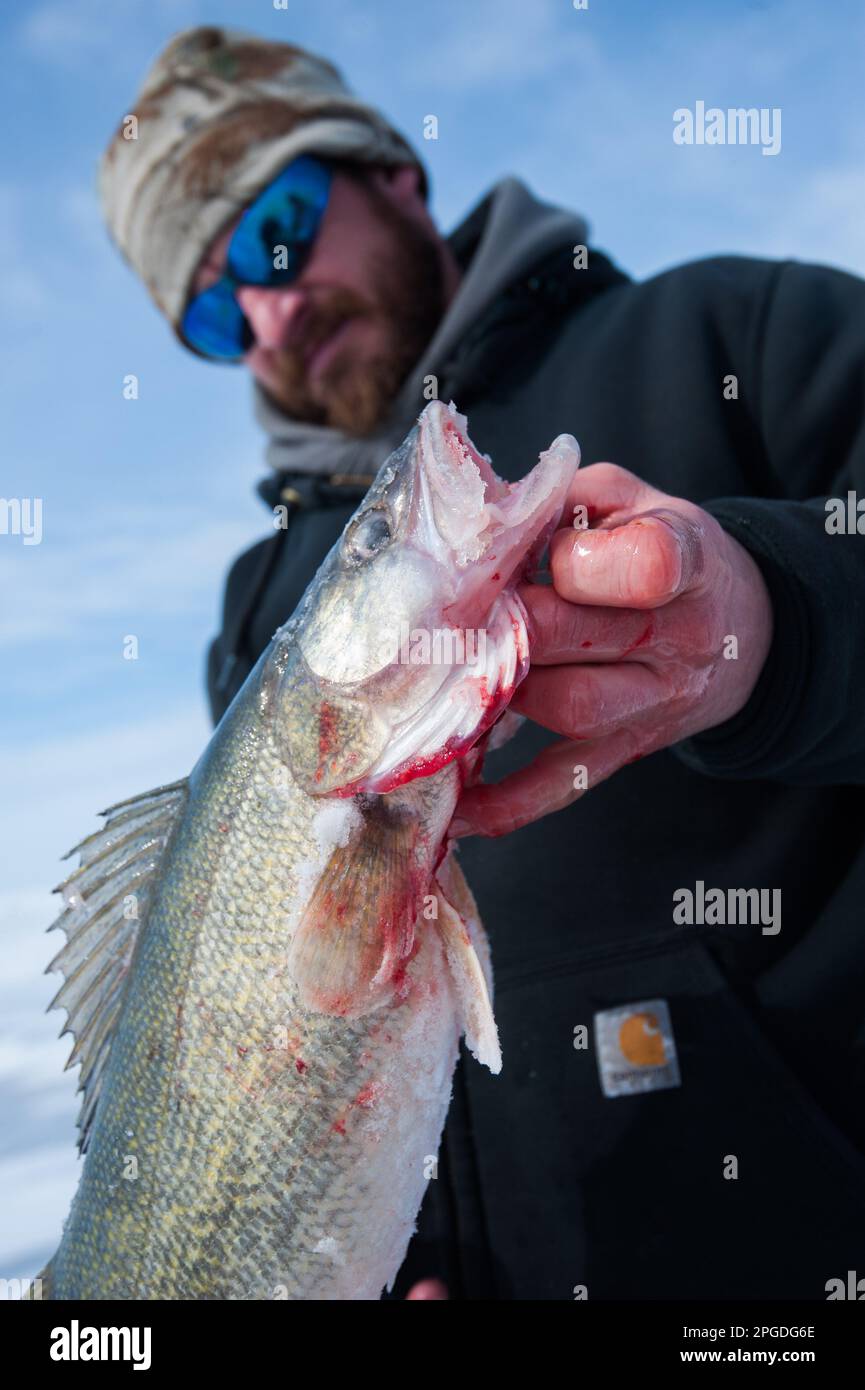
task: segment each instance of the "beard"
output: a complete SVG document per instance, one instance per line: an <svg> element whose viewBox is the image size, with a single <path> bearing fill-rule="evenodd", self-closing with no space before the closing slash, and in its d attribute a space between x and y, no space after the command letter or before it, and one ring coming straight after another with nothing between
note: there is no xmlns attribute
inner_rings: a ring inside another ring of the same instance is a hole
<svg viewBox="0 0 865 1390"><path fill-rule="evenodd" d="M369 294L363 296L347 288L333 290L319 303L310 306L302 343L271 354L271 373L264 389L290 418L306 423L327 425L356 438L370 434L384 416L397 391L431 339L445 310L444 276L437 247L432 237L391 203L377 188L367 185L366 192L380 220L389 228L389 251L372 256L367 267ZM357 356L348 349L337 352L312 385L308 379L306 360L343 324L358 317L379 325L381 343L373 355Z"/></svg>

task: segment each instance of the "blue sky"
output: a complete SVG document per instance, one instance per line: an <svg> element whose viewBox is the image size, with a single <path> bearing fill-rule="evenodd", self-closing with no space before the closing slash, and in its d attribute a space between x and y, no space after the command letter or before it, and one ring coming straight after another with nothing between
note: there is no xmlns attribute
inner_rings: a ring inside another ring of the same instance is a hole
<svg viewBox="0 0 865 1390"><path fill-rule="evenodd" d="M0 964L0 1273L19 1273L51 1248L76 1177L72 1153L73 1077L60 1075L68 1044L54 1040L63 1015L41 1016L56 983L42 978L60 853L95 826L94 813L111 801L188 772L209 733L201 679L205 645L217 622L222 577L230 557L267 531L269 517L253 494L263 452L243 372L204 364L180 349L104 234L95 193L96 161L155 53L176 30L202 22L230 24L320 50L420 148L432 175L434 213L448 231L499 177L515 172L541 195L585 213L597 244L641 278L683 260L724 251L817 260L865 274L865 122L860 95L865 43L865 9L854 0L727 3L592 0L583 12L567 0L375 0L294 0L277 12L269 0L39 0L3 9L3 164L0 170L1 496L42 498L44 535L39 546L0 534L0 765L3 769ZM673 111L700 101L709 105L781 108L782 152L768 159L755 147L680 147L672 139ZM421 140L423 118L438 116L439 140ZM139 400L123 400L125 374L139 376ZM138 637L139 660L122 659L127 634ZM616 461L639 473L639 458Z"/></svg>

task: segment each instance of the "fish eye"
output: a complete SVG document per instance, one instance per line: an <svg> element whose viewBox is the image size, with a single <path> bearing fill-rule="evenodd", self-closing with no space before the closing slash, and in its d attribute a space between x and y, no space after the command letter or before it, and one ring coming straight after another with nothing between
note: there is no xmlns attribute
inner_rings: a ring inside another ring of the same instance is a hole
<svg viewBox="0 0 865 1390"><path fill-rule="evenodd" d="M344 544L344 550L350 558L357 560L368 560L384 549L394 537L391 519L388 509L382 505L376 505L369 508L355 519L350 525Z"/></svg>

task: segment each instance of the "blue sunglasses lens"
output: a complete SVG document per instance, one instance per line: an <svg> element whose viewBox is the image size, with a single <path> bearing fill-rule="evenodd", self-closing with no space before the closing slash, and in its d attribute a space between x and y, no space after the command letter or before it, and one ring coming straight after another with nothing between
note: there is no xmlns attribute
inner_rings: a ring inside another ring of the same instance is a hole
<svg viewBox="0 0 865 1390"><path fill-rule="evenodd" d="M284 169L242 214L227 248L226 273L217 283L194 298L187 307L180 327L183 338L195 349L209 357L238 361L253 343L253 334L233 292L238 284L269 288L289 284L298 276L314 239L327 205L331 180L330 168L313 157L301 156Z"/></svg>
<svg viewBox="0 0 865 1390"><path fill-rule="evenodd" d="M229 360L240 359L252 344L252 332L236 298L231 284L223 279L191 300L181 323L182 336L196 349L207 356Z"/></svg>
<svg viewBox="0 0 865 1390"><path fill-rule="evenodd" d="M227 268L232 277L244 284L268 286L290 283L299 272L318 230L328 199L331 177L329 169L312 157L300 157L284 170L243 213L228 248Z"/></svg>

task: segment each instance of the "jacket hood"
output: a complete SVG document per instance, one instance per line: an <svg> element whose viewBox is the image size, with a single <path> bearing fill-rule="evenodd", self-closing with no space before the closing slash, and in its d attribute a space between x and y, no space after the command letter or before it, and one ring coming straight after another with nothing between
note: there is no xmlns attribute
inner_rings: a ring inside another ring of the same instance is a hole
<svg viewBox="0 0 865 1390"><path fill-rule="evenodd" d="M521 180L509 176L494 186L447 238L465 273L430 343L404 382L377 431L359 440L328 427L297 422L282 414L256 381L254 388L256 417L269 437L265 458L274 471L311 475L375 474L383 461L402 440L425 402L423 391L424 378L431 373L441 377L443 368L478 318L508 286L554 250L587 242L588 225L579 215L536 198Z"/></svg>

